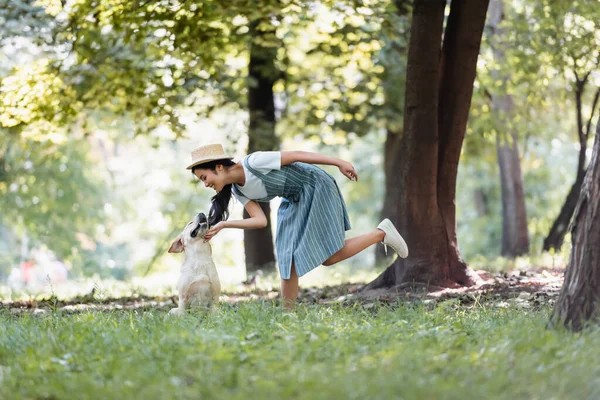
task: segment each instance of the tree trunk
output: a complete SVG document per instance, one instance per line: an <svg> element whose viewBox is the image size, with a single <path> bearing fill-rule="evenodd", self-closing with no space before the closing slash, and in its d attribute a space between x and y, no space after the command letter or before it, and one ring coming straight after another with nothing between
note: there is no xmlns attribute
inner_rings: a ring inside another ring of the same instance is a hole
<svg viewBox="0 0 600 400"><path fill-rule="evenodd" d="M365 289L370 289L418 284L441 286L472 285L475 277L460 257L456 233L455 195L458 164L469 111L478 54L489 0L453 0L445 32L443 28L445 0L415 0L414 5L408 59L404 127L396 155L396 172L390 176L400 195L395 207L395 224L406 240L410 250L410 256L404 260L399 258ZM445 36L440 53L442 32Z"/></svg>
<svg viewBox="0 0 600 400"><path fill-rule="evenodd" d="M516 135L513 133L510 141L503 141L499 134L497 137L497 150L501 184L502 198L503 229L501 254L506 257L512 258L529 253L529 242L523 180L520 164L520 161Z"/></svg>
<svg viewBox="0 0 600 400"><path fill-rule="evenodd" d="M279 75L274 63L277 51L276 47L266 47L261 45L263 40L272 40L275 34L275 28L269 31L262 31L258 29L259 21L255 21L251 26L252 40L250 47L250 55L248 81L249 133L248 152L260 151L279 150L280 145L279 140L275 134L275 111L273 93L273 87ZM261 270L266 272L275 270L275 258L270 213L271 215L270 203L259 203L267 218L267 227L260 229L244 231L244 238L246 261L246 269L247 273ZM244 218L249 218L248 214L244 209Z"/></svg>
<svg viewBox="0 0 600 400"><path fill-rule="evenodd" d="M521 170L517 136L511 123L514 116L514 104L512 96L507 94L497 95L493 94L492 99L492 107L498 122L498 131L503 132L496 135L497 154L500 173L502 199L503 229L501 254L506 257L512 258L529 253L529 242L523 179ZM506 59L504 49L505 33L501 25L503 18L503 0L492 0L490 4L489 17L489 26L492 32L492 49L497 62L501 65L505 63ZM499 71L494 71L494 77L506 83L507 77L502 75Z"/></svg>
<svg viewBox="0 0 600 400"><path fill-rule="evenodd" d="M600 150L600 119L597 126L592 158L584 180L579 198L574 214L574 219L571 227L572 241L572 248L563 286L550 319L551 324L564 324L567 328L577 331L581 330L588 321L597 321L599 316L600 294L600 163L598 159Z"/></svg>
<svg viewBox="0 0 600 400"><path fill-rule="evenodd" d="M484 217L489 215L489 208L487 196L483 189L479 188L474 191L473 196L473 200L476 212L478 217Z"/></svg>
<svg viewBox="0 0 600 400"><path fill-rule="evenodd" d="M547 236L543 242L543 251L550 251L550 249L560 250L562 246L570 222L578 201L585 173L585 170L577 173L577 178L574 184L572 185L559 214L552 226Z"/></svg>
<svg viewBox="0 0 600 400"><path fill-rule="evenodd" d="M587 147L587 143L591 132L591 123L593 116L600 94L600 87L595 94L592 106L592 111L585 129L584 129L582 109L582 98L589 75L588 73L584 78L580 79L576 76L575 91L577 125L580 148L575 182L572 186L567 196L559 214L543 243L543 251L548 251L552 249L560 250L562 246L567 230L577 204L583 181L586 170L585 163Z"/></svg>
<svg viewBox="0 0 600 400"><path fill-rule="evenodd" d="M405 28L409 26L410 10L410 1L404 0L394 0L397 25L394 34L385 36L385 47L380 58L380 64L385 70L383 86L387 108L393 116L386 121L386 141L384 145L384 166L385 188L384 201L380 215L381 219L388 218L392 221L396 220L395 207L399 200L399 189L392 177L397 171L396 160L402 135L402 129L401 125L403 117L404 105L406 62L408 35ZM391 253L385 253L383 244L379 243L375 246L375 264L383 263L391 257Z"/></svg>
<svg viewBox="0 0 600 400"><path fill-rule="evenodd" d="M396 157L399 151L398 147L401 141L401 135L392 131L388 130L386 140L384 151L385 195L381 215L381 219L388 218L392 221L397 221L396 210L396 206L399 200L399 188L393 176L397 172ZM376 245L375 256L376 264L383 262L392 254L385 253L383 245L379 243Z"/></svg>

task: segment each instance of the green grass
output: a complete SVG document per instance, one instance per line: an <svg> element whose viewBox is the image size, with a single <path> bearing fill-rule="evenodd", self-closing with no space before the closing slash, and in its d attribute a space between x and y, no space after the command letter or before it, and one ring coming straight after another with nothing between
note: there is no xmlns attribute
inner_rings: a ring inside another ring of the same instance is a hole
<svg viewBox="0 0 600 400"><path fill-rule="evenodd" d="M4 309L0 314L0 399L57 399L285 399L591 399L600 397L600 330L590 329L581 334L545 329L549 309L539 311L492 308L479 305L473 308L458 306L452 301L430 306L401 303L394 305L300 306L295 314L284 314L274 303L260 301L235 305L223 304L210 315L192 314L181 319L165 319L162 311L135 312L121 311L68 314L62 312L17 316Z"/></svg>

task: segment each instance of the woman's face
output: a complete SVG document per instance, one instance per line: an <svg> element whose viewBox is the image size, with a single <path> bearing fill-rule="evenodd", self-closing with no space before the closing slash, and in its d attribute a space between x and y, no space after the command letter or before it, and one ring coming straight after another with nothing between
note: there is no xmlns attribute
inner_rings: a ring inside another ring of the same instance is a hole
<svg viewBox="0 0 600 400"><path fill-rule="evenodd" d="M205 187L211 188L217 192L217 193L221 191L226 184L225 179L225 174L224 169L222 165L217 165L215 171L210 169L198 168L194 170L194 174L204 183Z"/></svg>

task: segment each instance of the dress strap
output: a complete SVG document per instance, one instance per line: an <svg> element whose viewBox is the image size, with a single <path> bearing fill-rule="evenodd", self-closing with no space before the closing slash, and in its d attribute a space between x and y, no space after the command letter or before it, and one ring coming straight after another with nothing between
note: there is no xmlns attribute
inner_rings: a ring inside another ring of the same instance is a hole
<svg viewBox="0 0 600 400"><path fill-rule="evenodd" d="M232 184L232 191L233 191L235 195L239 196L241 196L239 195L244 196L242 192L241 194L241 191L237 188L236 184Z"/></svg>
<svg viewBox="0 0 600 400"><path fill-rule="evenodd" d="M253 174L258 177L262 180L265 176L266 175L262 173L255 169L250 166L248 161L249 155L243 159L243 162L246 168Z"/></svg>

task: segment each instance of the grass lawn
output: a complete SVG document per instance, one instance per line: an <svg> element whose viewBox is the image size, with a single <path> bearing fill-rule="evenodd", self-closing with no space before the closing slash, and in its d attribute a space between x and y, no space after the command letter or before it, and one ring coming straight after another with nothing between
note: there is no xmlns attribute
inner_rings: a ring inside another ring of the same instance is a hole
<svg viewBox="0 0 600 400"><path fill-rule="evenodd" d="M192 314L180 319L166 319L164 311L95 311L75 314L59 311L38 315L27 313L18 316L5 309L0 312L0 399L287 399L600 399L600 330L593 328L581 334L545 329L550 309L546 305L540 310L492 307L480 304L470 307L460 306L452 300L433 305L400 302L396 304L300 305L294 314L284 314L273 302L260 300L236 305L222 304L212 315Z"/></svg>

